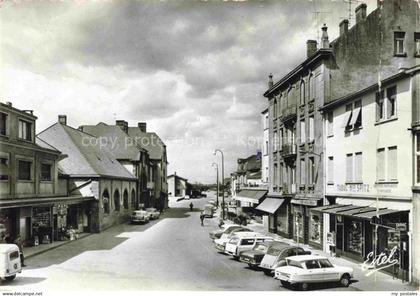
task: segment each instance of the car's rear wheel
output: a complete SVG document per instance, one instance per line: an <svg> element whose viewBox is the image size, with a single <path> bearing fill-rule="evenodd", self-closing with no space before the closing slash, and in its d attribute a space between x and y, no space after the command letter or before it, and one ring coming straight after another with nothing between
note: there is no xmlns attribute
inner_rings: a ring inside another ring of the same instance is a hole
<svg viewBox="0 0 420 296"><path fill-rule="evenodd" d="M305 291L307 291L309 287L309 284L307 283L301 283L300 286L300 290Z"/></svg>
<svg viewBox="0 0 420 296"><path fill-rule="evenodd" d="M345 287L348 287L350 284L350 276L349 274L345 274L341 277L340 282L340 284Z"/></svg>
<svg viewBox="0 0 420 296"><path fill-rule="evenodd" d="M282 286L285 287L289 287L289 285L290 287L289 282L281 280L282 281L280 281Z"/></svg>
<svg viewBox="0 0 420 296"><path fill-rule="evenodd" d="M264 274L268 276L272 275L271 274L271 271L269 270L264 270Z"/></svg>

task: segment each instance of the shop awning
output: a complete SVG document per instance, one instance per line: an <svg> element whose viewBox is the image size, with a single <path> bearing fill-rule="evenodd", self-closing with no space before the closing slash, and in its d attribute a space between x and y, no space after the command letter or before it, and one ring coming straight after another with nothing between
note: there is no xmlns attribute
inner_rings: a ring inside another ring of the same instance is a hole
<svg viewBox="0 0 420 296"><path fill-rule="evenodd" d="M240 200L238 201L246 202L254 204L258 204L262 198L266 195L267 191L268 190L257 190L246 189L242 190L236 195L235 200Z"/></svg>
<svg viewBox="0 0 420 296"><path fill-rule="evenodd" d="M255 209L259 210L273 214L277 211L284 201L284 199L272 198L267 198Z"/></svg>
<svg viewBox="0 0 420 296"><path fill-rule="evenodd" d="M362 208L364 208L360 206L346 205L347 206L332 208L323 211L321 212L332 214L342 215L343 212L356 209Z"/></svg>
<svg viewBox="0 0 420 296"><path fill-rule="evenodd" d="M409 211L400 210L384 209L380 209L377 211L376 212L376 208L374 208L374 211L352 215L355 217L367 219L371 219L376 216L380 216L397 213L403 212L407 212Z"/></svg>
<svg viewBox="0 0 420 296"><path fill-rule="evenodd" d="M62 196L60 197L37 198L18 199L8 200L0 200L0 209L21 207L24 206L51 205L57 203L74 204L81 203L87 201L95 200L94 196L89 197L77 196Z"/></svg>
<svg viewBox="0 0 420 296"><path fill-rule="evenodd" d="M316 211L323 212L324 210L336 208L343 207L346 205L336 204L332 204L334 205L328 205L317 207L311 209L312 211Z"/></svg>
<svg viewBox="0 0 420 296"><path fill-rule="evenodd" d="M321 197L317 198L313 197L311 198L294 198L289 201L293 204L303 205L310 206L317 206L319 201L322 199Z"/></svg>

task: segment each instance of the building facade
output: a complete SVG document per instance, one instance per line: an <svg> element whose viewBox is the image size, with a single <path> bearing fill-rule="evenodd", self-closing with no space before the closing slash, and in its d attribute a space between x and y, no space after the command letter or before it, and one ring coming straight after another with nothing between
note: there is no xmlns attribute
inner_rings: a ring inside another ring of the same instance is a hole
<svg viewBox="0 0 420 296"><path fill-rule="evenodd" d="M261 171L261 182L266 185L268 185L269 177L269 152L268 154L269 146L269 119L268 108L261 112L262 116L263 136L261 154L262 152Z"/></svg>
<svg viewBox="0 0 420 296"><path fill-rule="evenodd" d="M191 195L191 184L188 183L188 179L182 177L178 175L174 172L175 173L167 177L168 183L168 195L171 197L184 197L187 195Z"/></svg>

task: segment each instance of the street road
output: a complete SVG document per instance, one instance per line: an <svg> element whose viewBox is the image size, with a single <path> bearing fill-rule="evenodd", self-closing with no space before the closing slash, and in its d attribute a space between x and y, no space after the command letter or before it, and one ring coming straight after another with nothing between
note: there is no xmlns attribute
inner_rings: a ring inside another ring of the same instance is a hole
<svg viewBox="0 0 420 296"><path fill-rule="evenodd" d="M206 219L204 227L200 225L200 210L211 197L192 200L196 209L190 213L188 206L191 200L186 200L175 203L160 219L144 225L123 224L49 251L26 260L27 268L11 283L3 282L0 291L7 289L11 286L30 291L57 290L211 290L284 290L279 282L259 271L251 270L245 265L215 251L212 241L208 237L209 231L217 228L217 218ZM328 286L328 290L353 291L353 287L345 288L334 286Z"/></svg>

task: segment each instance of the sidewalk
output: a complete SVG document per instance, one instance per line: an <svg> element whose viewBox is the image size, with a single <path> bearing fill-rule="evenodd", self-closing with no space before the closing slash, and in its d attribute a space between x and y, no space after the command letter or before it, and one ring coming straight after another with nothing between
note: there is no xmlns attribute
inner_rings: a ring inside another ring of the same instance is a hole
<svg viewBox="0 0 420 296"><path fill-rule="evenodd" d="M37 255L59 247L66 244L74 242L76 242L81 239L90 235L92 234L90 233L80 233L79 236L78 240L56 241L52 243L48 244L41 244L37 246L29 247L25 247L23 250L25 258L26 259L30 258Z"/></svg>
<svg viewBox="0 0 420 296"><path fill-rule="evenodd" d="M302 248L309 250L314 254L328 257L333 263L338 265L352 267L354 271L354 282L350 285L362 291L416 291L419 289L409 283L404 283L399 279L393 279L392 276L380 271L369 276L365 276L366 272L362 270L360 262L352 261L348 259L340 257L334 257L322 251L305 244L299 244ZM246 226L254 231L273 237L277 240L282 241L291 245L297 245L297 243L291 239L284 238L276 234L268 232L261 223L252 222ZM219 219L219 210L216 216ZM232 223L232 221L226 220Z"/></svg>

